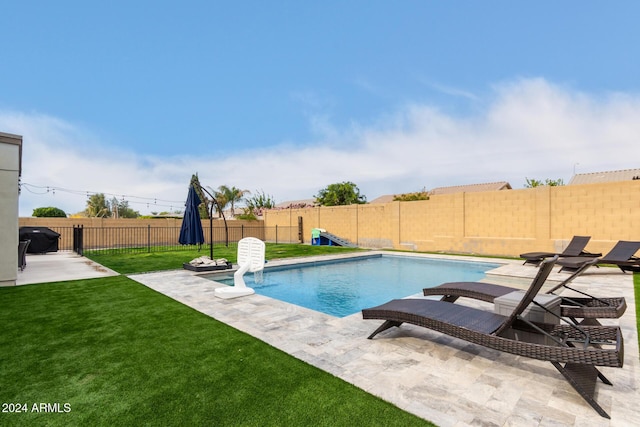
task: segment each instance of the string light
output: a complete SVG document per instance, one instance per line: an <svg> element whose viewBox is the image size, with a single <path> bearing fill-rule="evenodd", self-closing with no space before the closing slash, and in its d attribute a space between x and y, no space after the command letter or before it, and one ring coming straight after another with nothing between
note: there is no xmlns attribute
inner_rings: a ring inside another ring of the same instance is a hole
<svg viewBox="0 0 640 427"><path fill-rule="evenodd" d="M21 182L21 187L32 194L39 195L45 195L50 193L55 196L56 191L81 196L88 198L97 194L102 194L110 198L116 198L121 197L122 202L126 201L130 203L146 205L148 209L150 203L152 202L154 206L169 208L172 210L174 205L180 205L186 203L183 201L179 201L162 199L155 197L147 197L94 191L84 190L78 190L49 186L40 186L23 182Z"/></svg>

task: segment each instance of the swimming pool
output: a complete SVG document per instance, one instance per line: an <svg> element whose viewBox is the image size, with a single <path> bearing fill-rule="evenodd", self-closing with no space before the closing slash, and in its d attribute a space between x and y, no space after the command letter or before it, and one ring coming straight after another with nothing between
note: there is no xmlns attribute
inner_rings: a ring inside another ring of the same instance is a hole
<svg viewBox="0 0 640 427"><path fill-rule="evenodd" d="M476 281L484 278L486 271L500 266L501 264L391 255L379 255L265 268L262 283L255 283L253 274L246 274L244 278L247 285L252 288L259 294L308 308L338 317L343 317L356 313L365 308L381 304L391 299L407 297L421 292L422 288L435 286L445 282L458 281ZM229 285L233 285L233 275L224 276L216 275L208 278Z"/></svg>

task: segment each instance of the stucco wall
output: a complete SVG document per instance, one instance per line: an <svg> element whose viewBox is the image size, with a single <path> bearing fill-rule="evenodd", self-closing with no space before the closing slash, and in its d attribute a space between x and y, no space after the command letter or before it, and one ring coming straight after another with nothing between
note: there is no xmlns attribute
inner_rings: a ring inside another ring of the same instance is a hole
<svg viewBox="0 0 640 427"><path fill-rule="evenodd" d="M17 252L18 244L18 189L20 165L20 151L23 137L0 133L0 286L10 286L15 285L18 272L18 256Z"/></svg>
<svg viewBox="0 0 640 427"><path fill-rule="evenodd" d="M365 247L470 253L488 255L517 256L521 253L532 251L562 251L574 234L592 236L587 248L591 252L608 252L618 240L640 240L640 180L610 183L592 184L472 193L462 193L433 196L428 201L401 202L333 207L267 211L264 218L266 227L296 225L298 216L303 217L304 241L309 242L312 228L318 227Z"/></svg>

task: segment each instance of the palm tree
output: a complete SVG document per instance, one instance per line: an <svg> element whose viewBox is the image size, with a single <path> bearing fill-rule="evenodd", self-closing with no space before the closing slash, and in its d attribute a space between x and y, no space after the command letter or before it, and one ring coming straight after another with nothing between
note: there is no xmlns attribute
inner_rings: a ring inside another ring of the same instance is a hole
<svg viewBox="0 0 640 427"><path fill-rule="evenodd" d="M111 216L111 210L108 202L105 197L104 193L97 193L89 196L87 202L87 206L85 210L85 214L89 217L107 217Z"/></svg>
<svg viewBox="0 0 640 427"><path fill-rule="evenodd" d="M227 185L222 185L218 187L218 193L224 201L226 201L225 205L230 204L231 215L235 216L234 208L236 203L242 200L246 194L250 194L250 190L242 190L237 188L233 186L229 188Z"/></svg>
<svg viewBox="0 0 640 427"><path fill-rule="evenodd" d="M214 190L209 187L211 193L215 199L217 203L215 205L216 212L217 212L219 217L223 217L223 211L229 203L226 193L221 189L225 186L220 186L218 191Z"/></svg>

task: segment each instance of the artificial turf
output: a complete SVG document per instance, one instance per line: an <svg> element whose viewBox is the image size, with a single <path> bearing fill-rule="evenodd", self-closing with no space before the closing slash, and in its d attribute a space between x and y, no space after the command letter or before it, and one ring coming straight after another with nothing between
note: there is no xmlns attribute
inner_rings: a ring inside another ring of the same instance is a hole
<svg viewBox="0 0 640 427"><path fill-rule="evenodd" d="M431 424L287 354L122 276L25 286L0 289L0 323L4 327L0 339L0 403L20 405L26 412L0 413L0 425L51 425L146 425L179 426L190 425L240 426L312 425L341 426L365 425L406 426ZM54 412L37 412L33 408L49 410Z"/></svg>

